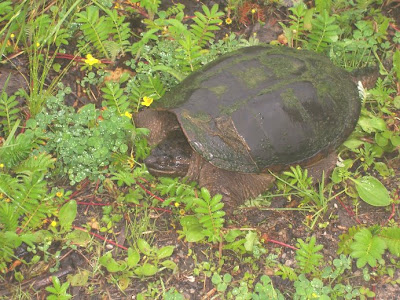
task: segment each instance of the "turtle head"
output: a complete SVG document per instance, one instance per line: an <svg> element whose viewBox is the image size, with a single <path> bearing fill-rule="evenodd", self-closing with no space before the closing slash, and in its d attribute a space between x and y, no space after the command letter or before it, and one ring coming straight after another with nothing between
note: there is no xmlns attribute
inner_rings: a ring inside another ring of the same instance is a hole
<svg viewBox="0 0 400 300"><path fill-rule="evenodd" d="M175 130L168 134L166 138L152 150L151 154L144 161L150 173L155 176L182 177L186 175L189 169L192 153L192 149L185 136L181 130Z"/></svg>

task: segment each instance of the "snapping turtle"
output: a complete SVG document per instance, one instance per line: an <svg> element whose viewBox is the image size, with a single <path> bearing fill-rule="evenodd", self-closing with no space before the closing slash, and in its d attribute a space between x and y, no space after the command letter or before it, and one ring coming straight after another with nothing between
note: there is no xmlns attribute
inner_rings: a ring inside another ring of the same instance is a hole
<svg viewBox="0 0 400 300"><path fill-rule="evenodd" d="M187 176L209 189L213 193L222 193L226 199L239 203L268 189L274 178L267 170L281 170L290 165L298 164L311 169L311 174L317 177L336 163L335 150L353 131L360 113L360 103L356 86L347 72L333 65L328 58L309 51L267 45L243 48L223 56L190 75L149 109L142 111L135 117L136 125L150 129L149 143L156 146L145 162L150 173L157 176Z"/></svg>

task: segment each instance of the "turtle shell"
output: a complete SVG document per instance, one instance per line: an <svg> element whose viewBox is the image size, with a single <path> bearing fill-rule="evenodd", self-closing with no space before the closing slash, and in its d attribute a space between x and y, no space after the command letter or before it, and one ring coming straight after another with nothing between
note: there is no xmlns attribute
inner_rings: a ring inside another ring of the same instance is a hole
<svg viewBox="0 0 400 300"><path fill-rule="evenodd" d="M351 134L360 114L360 103L356 86L347 72L333 65L328 58L313 52L269 45L243 48L223 56L190 75L168 93L157 103L158 107L174 112L192 148L216 167L232 171L255 173L263 172L272 167L300 163L334 150Z"/></svg>

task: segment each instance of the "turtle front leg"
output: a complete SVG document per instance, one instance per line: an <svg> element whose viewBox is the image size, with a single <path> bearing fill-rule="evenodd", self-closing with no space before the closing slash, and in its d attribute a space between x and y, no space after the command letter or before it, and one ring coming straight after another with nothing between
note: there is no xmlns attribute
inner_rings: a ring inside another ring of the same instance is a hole
<svg viewBox="0 0 400 300"><path fill-rule="evenodd" d="M219 194L223 194L223 200L228 207L235 208L243 204L247 200L256 197L270 188L275 179L271 174L248 174L228 171L217 168L207 162L201 169L198 180L200 186L208 189L212 195Z"/></svg>

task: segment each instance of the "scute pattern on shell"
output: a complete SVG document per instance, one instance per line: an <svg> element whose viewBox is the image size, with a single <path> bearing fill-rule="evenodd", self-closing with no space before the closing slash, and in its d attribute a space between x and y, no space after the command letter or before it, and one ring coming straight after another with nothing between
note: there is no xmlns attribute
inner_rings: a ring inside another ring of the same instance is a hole
<svg viewBox="0 0 400 300"><path fill-rule="evenodd" d="M354 129L360 110L360 103L356 86L347 72L333 65L328 58L313 52L283 47L266 45L243 48L223 56L193 73L161 99L157 105L163 109L168 109L176 114L178 120L192 147L201 155L215 166L226 170L251 173L260 173L273 166L283 166L308 160L322 153L327 153L340 145Z"/></svg>

